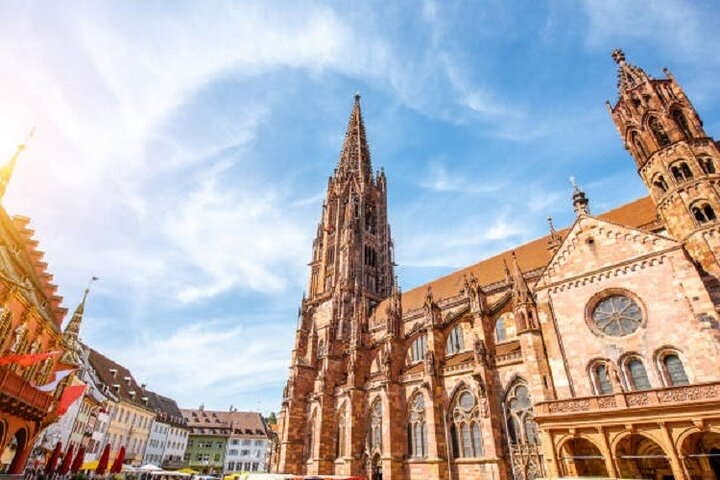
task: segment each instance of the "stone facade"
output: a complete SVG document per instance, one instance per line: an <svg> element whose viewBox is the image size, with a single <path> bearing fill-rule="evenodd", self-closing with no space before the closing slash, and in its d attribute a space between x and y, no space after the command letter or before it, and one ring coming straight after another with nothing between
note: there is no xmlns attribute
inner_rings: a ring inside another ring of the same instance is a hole
<svg viewBox="0 0 720 480"><path fill-rule="evenodd" d="M545 476L603 476L633 478L720 478L720 330L718 326L720 227L716 212L720 212L718 144L703 131L701 120L672 75L657 80L626 61L621 51L612 53L619 67L619 100L609 111L651 195L600 215L591 215L587 196L576 185L572 197L577 219L571 227L556 232L551 221L549 235L402 294L392 276L392 247L386 209L386 180L383 172L373 175L357 96L338 167L331 178L312 255L310 287L302 302L272 464L275 471L299 474L354 474L376 479L524 479Z"/></svg>

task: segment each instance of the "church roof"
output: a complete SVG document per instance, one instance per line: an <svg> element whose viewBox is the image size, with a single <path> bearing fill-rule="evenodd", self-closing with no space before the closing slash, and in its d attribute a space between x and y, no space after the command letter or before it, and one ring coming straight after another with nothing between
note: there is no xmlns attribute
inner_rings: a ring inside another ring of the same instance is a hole
<svg viewBox="0 0 720 480"><path fill-rule="evenodd" d="M427 287L431 287L433 296L436 300L451 297L459 294L463 289L465 275L474 274L478 280L480 285L485 287L492 284L505 281L505 270L504 261L512 262L512 251L516 256L517 262L521 270L526 273L546 267L551 258L551 253L547 247L548 235L542 237L469 266L402 293L403 313L422 307L427 291ZM654 205L650 197L644 197L602 214L597 217L613 223L641 229L647 228L654 224L657 218ZM384 318L387 298L375 310L376 318ZM570 228L565 228L556 232L563 240Z"/></svg>

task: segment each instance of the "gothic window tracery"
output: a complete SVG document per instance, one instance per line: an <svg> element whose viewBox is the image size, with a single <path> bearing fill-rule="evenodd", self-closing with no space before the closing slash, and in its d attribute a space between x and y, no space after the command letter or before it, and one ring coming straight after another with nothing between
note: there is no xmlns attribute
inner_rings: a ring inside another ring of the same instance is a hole
<svg viewBox="0 0 720 480"><path fill-rule="evenodd" d="M637 155L642 161L646 160L648 157L648 152L637 131L631 134L631 143L634 147Z"/></svg>
<svg viewBox="0 0 720 480"><path fill-rule="evenodd" d="M641 359L634 357L630 357L626 362L626 373L630 381L628 382L633 390L646 390L652 388L644 365Z"/></svg>
<svg viewBox="0 0 720 480"><path fill-rule="evenodd" d="M484 456L484 448L480 425L479 405L473 393L468 388L464 388L456 395L450 411L451 421L451 438L453 449L453 456L456 458L476 458Z"/></svg>
<svg viewBox="0 0 720 480"><path fill-rule="evenodd" d="M446 355L453 355L460 352L460 351L464 350L464 343L462 329L461 325L456 325L450 332L447 339L446 344Z"/></svg>
<svg viewBox="0 0 720 480"><path fill-rule="evenodd" d="M660 123L657 117L651 117L648 123L648 125L655 138L658 147L662 148L667 146L671 143L669 138L665 130Z"/></svg>
<svg viewBox="0 0 720 480"><path fill-rule="evenodd" d="M512 444L523 444L536 445L540 443L540 439L533 415L533 411L528 388L524 382L517 382L510 390L506 398L506 409L508 417L508 433Z"/></svg>
<svg viewBox="0 0 720 480"><path fill-rule="evenodd" d="M366 206L365 217L365 229L368 233L372 234L376 234L377 225L376 212L374 207L371 203Z"/></svg>
<svg viewBox="0 0 720 480"><path fill-rule="evenodd" d="M639 329L642 324L643 319L641 309L635 300L623 294L613 294L605 297L598 301L592 311L592 321L596 329L603 334L611 336L625 336L633 333Z"/></svg>
<svg viewBox="0 0 720 480"><path fill-rule="evenodd" d="M412 342L410 352L410 359L411 363L415 363L424 360L426 355L427 349L427 336L424 334L418 337Z"/></svg>
<svg viewBox="0 0 720 480"><path fill-rule="evenodd" d="M670 170L673 176L674 180L678 183L682 183L688 180L693 178L693 174L688 164L683 159L674 163L670 166Z"/></svg>
<svg viewBox="0 0 720 480"><path fill-rule="evenodd" d="M425 413L425 402L423 394L419 393L411 400L410 410L407 428L408 442L408 454L413 457L418 458L423 458L428 455L427 436L427 429Z"/></svg>
<svg viewBox="0 0 720 480"><path fill-rule="evenodd" d="M707 201L699 201L691 206L691 211L694 217L699 224L703 224L711 222L716 220L716 215L713 209Z"/></svg>
<svg viewBox="0 0 720 480"><path fill-rule="evenodd" d="M508 327L510 326L510 318L508 314L500 316L496 321L495 328L495 336L497 342L502 342L510 339L511 336L508 331Z"/></svg>
<svg viewBox="0 0 720 480"><path fill-rule="evenodd" d="M382 452L382 404L380 399L377 399L371 408L370 417L369 440L370 451L378 450Z"/></svg>
<svg viewBox="0 0 720 480"><path fill-rule="evenodd" d="M675 109L672 114L672 117L676 124L678 128L687 140L692 138L692 134L690 129L686 118L680 109Z"/></svg>

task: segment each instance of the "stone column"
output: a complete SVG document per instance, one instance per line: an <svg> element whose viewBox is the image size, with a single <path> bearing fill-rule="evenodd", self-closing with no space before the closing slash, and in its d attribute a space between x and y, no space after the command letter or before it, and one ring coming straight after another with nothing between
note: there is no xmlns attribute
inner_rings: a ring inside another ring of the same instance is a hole
<svg viewBox="0 0 720 480"><path fill-rule="evenodd" d="M676 480L684 480L689 478L686 473L681 463L675 448L674 442L669 432L667 425L663 422L658 424L661 430L665 445L665 450L669 455L669 459L673 475Z"/></svg>
<svg viewBox="0 0 720 480"><path fill-rule="evenodd" d="M604 458L605 464L607 470L608 476L614 478L618 478L618 472L615 463L614 459L614 455L610 448L606 432L604 428L598 426L598 431L600 439L600 446L601 452Z"/></svg>

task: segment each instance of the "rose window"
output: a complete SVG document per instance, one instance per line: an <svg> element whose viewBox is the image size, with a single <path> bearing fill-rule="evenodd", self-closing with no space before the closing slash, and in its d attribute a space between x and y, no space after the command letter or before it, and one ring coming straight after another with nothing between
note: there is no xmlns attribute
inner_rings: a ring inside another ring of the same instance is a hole
<svg viewBox="0 0 720 480"><path fill-rule="evenodd" d="M642 322L642 313L638 304L632 299L624 295L613 295L599 300L592 313L592 318L595 325L600 332L610 336L623 336L628 335L636 331L640 326Z"/></svg>

